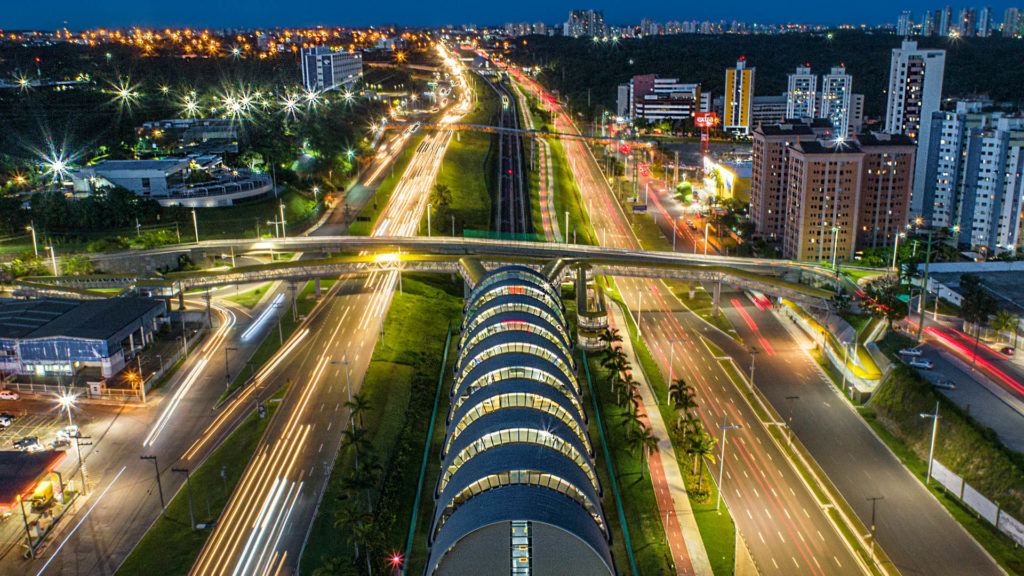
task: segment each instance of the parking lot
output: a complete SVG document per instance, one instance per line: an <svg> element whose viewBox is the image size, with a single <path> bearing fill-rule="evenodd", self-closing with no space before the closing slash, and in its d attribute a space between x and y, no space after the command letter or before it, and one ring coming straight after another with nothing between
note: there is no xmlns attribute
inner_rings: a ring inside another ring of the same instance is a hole
<svg viewBox="0 0 1024 576"><path fill-rule="evenodd" d="M0 413L8 413L16 419L9 427L0 427L0 450L15 450L13 443L23 438L32 436L37 437L40 443L46 448L52 448L52 442L56 439L58 431L63 430L68 424L67 414L58 408L57 404L49 399L23 399L15 401L0 401ZM76 408L72 415L74 424L83 427L89 422L90 418L84 414L84 411Z"/></svg>

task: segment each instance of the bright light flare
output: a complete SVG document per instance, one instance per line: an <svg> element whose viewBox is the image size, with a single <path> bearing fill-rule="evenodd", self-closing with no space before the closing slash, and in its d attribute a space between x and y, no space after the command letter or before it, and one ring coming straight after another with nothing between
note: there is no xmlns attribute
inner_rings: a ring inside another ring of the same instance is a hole
<svg viewBox="0 0 1024 576"><path fill-rule="evenodd" d="M135 86L131 84L130 79L119 79L117 84L112 84L113 98L113 102L117 103L120 107L130 107L138 101L140 95Z"/></svg>

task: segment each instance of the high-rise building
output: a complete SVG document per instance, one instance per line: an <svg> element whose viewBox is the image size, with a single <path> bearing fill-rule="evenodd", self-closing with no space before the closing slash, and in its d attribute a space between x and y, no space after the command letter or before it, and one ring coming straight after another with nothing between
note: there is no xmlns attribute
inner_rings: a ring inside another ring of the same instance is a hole
<svg viewBox="0 0 1024 576"><path fill-rule="evenodd" d="M864 94L854 94L851 95L850 118L850 132L853 134L858 134L862 132L864 112Z"/></svg>
<svg viewBox="0 0 1024 576"><path fill-rule="evenodd" d="M791 145L801 141L813 141L817 136L810 126L804 123L759 124L752 132L753 147L749 217L755 225L755 232L758 236L770 238L780 238L784 235L785 215L785 201L787 156Z"/></svg>
<svg viewBox="0 0 1024 576"><path fill-rule="evenodd" d="M913 14L909 11L903 11L899 16L897 22L897 27L896 31L899 36L906 37L910 35L913 24Z"/></svg>
<svg viewBox="0 0 1024 576"><path fill-rule="evenodd" d="M934 112L938 111L941 99L945 57L945 51L940 49L918 49L916 42L904 40L900 48L892 50L886 117L886 132L890 134L904 134L921 143L930 143L931 122L927 121ZM923 157L927 157L926 150L919 150L914 177L914 195L912 210L919 213L922 205L925 165Z"/></svg>
<svg viewBox="0 0 1024 576"><path fill-rule="evenodd" d="M603 12L599 10L571 10L567 21L564 26L564 35L573 37L590 36L601 36L604 32Z"/></svg>
<svg viewBox="0 0 1024 576"><path fill-rule="evenodd" d="M939 21L938 36L948 36L950 32L951 21L952 19L951 8L947 5L945 9L941 10L939 16Z"/></svg>
<svg viewBox="0 0 1024 576"><path fill-rule="evenodd" d="M896 237L908 223L916 145L908 136L883 134L871 135L860 134L856 139L864 156L859 198L855 249L860 250L893 245Z"/></svg>
<svg viewBox="0 0 1024 576"><path fill-rule="evenodd" d="M751 129L752 107L754 93L755 67L747 67L745 57L740 57L735 67L726 70L723 118L723 130L748 135Z"/></svg>
<svg viewBox="0 0 1024 576"><path fill-rule="evenodd" d="M925 12L923 20L924 23L922 33L925 36L932 36L936 34L937 26L937 19L938 11L933 11L929 10Z"/></svg>
<svg viewBox="0 0 1024 576"><path fill-rule="evenodd" d="M975 8L963 8L960 12L957 25L957 31L960 37L971 37L975 35L977 28L977 14Z"/></svg>
<svg viewBox="0 0 1024 576"><path fill-rule="evenodd" d="M992 11L991 7L984 7L981 11L978 20L978 37L990 37L993 26Z"/></svg>
<svg viewBox="0 0 1024 576"><path fill-rule="evenodd" d="M1001 32L1003 37L1013 37L1019 33L1021 21L1019 8L1011 7L1005 11Z"/></svg>
<svg viewBox="0 0 1024 576"><path fill-rule="evenodd" d="M324 91L332 90L342 86L349 87L359 80L362 74L362 57L360 53L336 52L325 46L316 46L301 49L301 64L303 85L307 90Z"/></svg>
<svg viewBox="0 0 1024 576"><path fill-rule="evenodd" d="M851 127L852 76L847 74L844 66L833 66L828 74L823 76L821 92L821 103L817 113L819 117L828 118L838 134L846 138L853 137Z"/></svg>
<svg viewBox="0 0 1024 576"><path fill-rule="evenodd" d="M810 65L797 67L796 72L788 75L787 103L786 118L815 118L815 102L817 95L817 76L812 73Z"/></svg>
<svg viewBox="0 0 1024 576"><path fill-rule="evenodd" d="M932 116L931 145L927 165L923 218L932 226L958 230L958 244L975 248L983 247L992 252L1005 250L1018 251L1021 245L1022 205L1024 201L1024 118L1009 117L1002 113L984 113L981 102L958 102L955 111L936 112Z"/></svg>

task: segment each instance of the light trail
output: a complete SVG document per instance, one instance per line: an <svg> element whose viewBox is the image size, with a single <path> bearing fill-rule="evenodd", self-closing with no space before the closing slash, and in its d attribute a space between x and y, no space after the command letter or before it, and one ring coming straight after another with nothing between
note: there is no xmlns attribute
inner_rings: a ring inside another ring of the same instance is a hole
<svg viewBox="0 0 1024 576"><path fill-rule="evenodd" d="M260 330L263 325L273 314L283 301L285 294L281 291L273 300L241 336L241 341L247 341Z"/></svg>

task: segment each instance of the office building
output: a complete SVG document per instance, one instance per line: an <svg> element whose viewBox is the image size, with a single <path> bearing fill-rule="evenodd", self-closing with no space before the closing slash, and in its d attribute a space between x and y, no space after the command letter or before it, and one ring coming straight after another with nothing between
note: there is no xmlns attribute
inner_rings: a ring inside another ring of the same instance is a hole
<svg viewBox="0 0 1024 576"><path fill-rule="evenodd" d="M747 67L745 57L740 57L735 67L726 70L723 117L723 129L726 131L746 135L750 134L751 126L755 78L755 67Z"/></svg>
<svg viewBox="0 0 1024 576"><path fill-rule="evenodd" d="M87 367L97 369L104 378L111 377L122 369L135 352L151 342L153 333L159 329L159 317L166 312L164 301L138 297L117 297L94 300L72 300L50 299L28 300L0 299L0 373L34 375L72 375Z"/></svg>
<svg viewBox="0 0 1024 576"><path fill-rule="evenodd" d="M900 48L893 49L891 61L886 114L886 132L890 134L905 134L920 143L930 141L931 122L927 121L934 112L938 111L941 100L945 58L945 51L938 49L918 49L916 42L904 40ZM911 211L920 212L923 200L926 150L919 150L914 175L914 197Z"/></svg>
<svg viewBox="0 0 1024 576"><path fill-rule="evenodd" d="M1022 204L1024 196L1024 118L1008 116L1002 113L985 113L980 102L958 102L955 111L933 113L933 126L927 166L923 217L930 226L957 230L957 243L962 246L985 250L994 253L1006 250L1017 251L1021 245Z"/></svg>
<svg viewBox="0 0 1024 576"><path fill-rule="evenodd" d="M853 136L851 117L852 93L852 76L847 74L844 66L833 66L828 74L823 76L822 81L820 103L817 112L817 117L828 118L838 134L848 139Z"/></svg>
<svg viewBox="0 0 1024 576"><path fill-rule="evenodd" d="M610 549L610 533L601 504L602 489L594 461L594 449L587 432L587 422L559 286L541 274L523 266L505 266L483 275L467 298L446 431L441 454L442 466L434 493L434 513L428 538L429 553L425 572L428 576L508 573L516 575L541 574L615 575Z"/></svg>
<svg viewBox="0 0 1024 576"><path fill-rule="evenodd" d="M360 53L337 52L326 46L315 46L302 49L300 54L303 86L310 91L328 91L343 87L349 88L357 82L362 74L362 57Z"/></svg>
<svg viewBox="0 0 1024 576"><path fill-rule="evenodd" d="M787 94L776 96L755 96L753 100L751 114L751 125L755 127L761 125L769 125L782 123L787 118L788 99ZM722 97L716 97L717 108L721 108Z"/></svg>
<svg viewBox="0 0 1024 576"><path fill-rule="evenodd" d="M978 19L978 26L977 35L980 37L990 37L993 28L992 7L986 7L981 10Z"/></svg>
<svg viewBox="0 0 1024 576"><path fill-rule="evenodd" d="M855 93L851 95L850 118L850 133L853 135L861 133L863 130L864 108L864 95Z"/></svg>
<svg viewBox="0 0 1024 576"><path fill-rule="evenodd" d="M788 75L787 104L786 117L795 119L815 117L815 103L817 95L817 76L812 73L811 69L809 65L796 68L796 72Z"/></svg>
<svg viewBox="0 0 1024 576"><path fill-rule="evenodd" d="M759 124L752 133L752 155L749 217L756 227L755 232L758 236L770 238L780 238L784 235L785 213L784 193L786 189L785 174L789 147L797 142L816 140L816 134L807 123Z"/></svg>
<svg viewBox="0 0 1024 576"><path fill-rule="evenodd" d="M230 118L180 118L146 122L137 131L142 146L148 144L156 151L172 150L176 154L214 154L218 155L238 152L238 122Z"/></svg>
<svg viewBox="0 0 1024 576"><path fill-rule="evenodd" d="M628 84L620 86L619 91L620 99L623 94L623 87L626 88L626 108L624 116L632 120L645 120L655 122L663 120L679 120L692 118L696 112L701 111L702 96L700 84L682 84L675 78L661 78L656 75L641 75L632 77ZM621 104L616 108L623 108Z"/></svg>
<svg viewBox="0 0 1024 576"><path fill-rule="evenodd" d="M975 35L977 28L977 13L975 9L971 8L964 8L960 11L957 23L957 32L960 37L971 37Z"/></svg>

